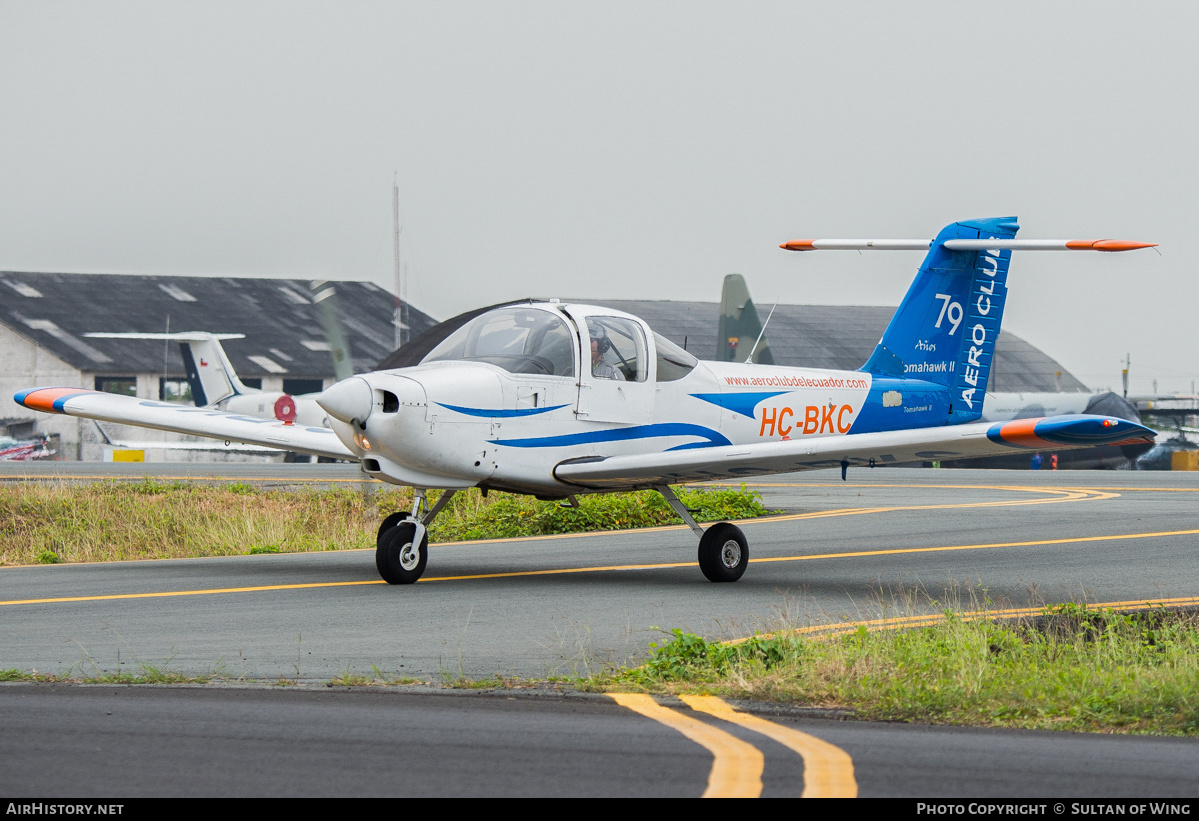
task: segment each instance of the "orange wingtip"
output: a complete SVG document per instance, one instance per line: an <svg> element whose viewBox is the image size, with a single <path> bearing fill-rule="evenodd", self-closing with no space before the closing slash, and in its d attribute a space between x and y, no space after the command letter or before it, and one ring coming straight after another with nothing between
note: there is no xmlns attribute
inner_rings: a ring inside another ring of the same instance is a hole
<svg viewBox="0 0 1199 821"><path fill-rule="evenodd" d="M1092 250L1108 252L1119 252L1151 247L1157 247L1157 243L1147 243L1131 241L1103 239L1105 240L1079 240L1067 241L1066 248L1073 250Z"/></svg>
<svg viewBox="0 0 1199 821"><path fill-rule="evenodd" d="M1037 449L1048 447L1055 447L1053 443L1046 441L1035 435L1035 427L1038 422L1043 421L1041 417L1031 419L1017 420L1005 423L1001 427L999 433L1003 440L1011 444Z"/></svg>
<svg viewBox="0 0 1199 821"><path fill-rule="evenodd" d="M61 413L60 409L55 407L54 403L59 400L77 395L95 392L86 389L58 387L52 388L37 389L26 393L19 398L20 403L31 409L52 413Z"/></svg>
<svg viewBox="0 0 1199 821"><path fill-rule="evenodd" d="M801 251L810 251L815 249L813 244L815 240L809 239L802 239L789 241L780 245L779 247L786 250Z"/></svg>

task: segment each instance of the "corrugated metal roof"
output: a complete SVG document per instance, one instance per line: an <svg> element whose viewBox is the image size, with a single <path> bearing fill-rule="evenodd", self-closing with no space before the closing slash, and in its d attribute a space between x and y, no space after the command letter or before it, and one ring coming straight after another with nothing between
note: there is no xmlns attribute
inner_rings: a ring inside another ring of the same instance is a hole
<svg viewBox="0 0 1199 821"><path fill-rule="evenodd" d="M154 341L87 338L89 332L164 333L169 318L171 332L196 331L245 334L246 338L222 343L239 376L251 378L283 373L288 377L319 378L333 376L332 360L307 280L56 273L0 272L0 322L83 372L116 375L163 372L165 346L167 374L183 376L184 368L177 344ZM393 295L368 282L334 282L339 313L356 371L367 371L394 349ZM437 324L427 314L409 306L408 315L412 337Z"/></svg>
<svg viewBox="0 0 1199 821"><path fill-rule="evenodd" d="M894 313L895 308L876 306L779 305L765 331L776 364L784 365L853 370L861 367L869 357ZM641 317L660 333L679 344L701 359L717 358L717 338L720 307L718 303L669 301L603 300L595 302ZM1088 389L1055 360L1010 331L1003 330L998 340L988 391L1079 391ZM763 321L769 313L770 307L758 306ZM1059 370L1062 374L1060 381L1054 376Z"/></svg>

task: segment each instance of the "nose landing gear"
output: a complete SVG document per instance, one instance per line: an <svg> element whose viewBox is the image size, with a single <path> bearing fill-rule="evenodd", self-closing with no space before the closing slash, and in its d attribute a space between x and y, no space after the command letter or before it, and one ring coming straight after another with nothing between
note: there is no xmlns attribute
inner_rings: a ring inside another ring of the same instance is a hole
<svg viewBox="0 0 1199 821"><path fill-rule="evenodd" d="M381 577L390 584L411 584L418 580L423 573L427 563L428 553L428 541L427 534L422 532L418 541L416 534L418 523L407 519L389 528L377 542L376 565Z"/></svg>
<svg viewBox="0 0 1199 821"><path fill-rule="evenodd" d="M428 557L428 540L426 528L455 494L455 490L444 491L434 506L422 514L427 505L426 490L417 488L414 493L413 509L410 513L393 513L384 520L380 526L377 538L376 565L381 577L389 584L410 584L416 582L424 572Z"/></svg>

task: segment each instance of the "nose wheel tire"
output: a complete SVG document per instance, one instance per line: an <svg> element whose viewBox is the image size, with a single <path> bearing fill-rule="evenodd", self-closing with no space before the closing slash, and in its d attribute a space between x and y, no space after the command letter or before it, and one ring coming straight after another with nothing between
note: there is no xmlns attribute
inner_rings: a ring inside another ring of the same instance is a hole
<svg viewBox="0 0 1199 821"><path fill-rule="evenodd" d="M391 528L403 521L411 518L411 514L406 511L399 511L391 514L382 521L378 529L377 536L377 547L382 545L384 537Z"/></svg>
<svg viewBox="0 0 1199 821"><path fill-rule="evenodd" d="M387 530L379 539L376 554L376 565L381 576L388 584L410 584L416 582L424 572L428 556L428 539L426 533L418 546L413 544L417 525L410 520L405 520Z"/></svg>
<svg viewBox="0 0 1199 821"><path fill-rule="evenodd" d="M749 556L747 540L739 528L726 522L721 522L707 529L700 541L698 552L698 559L701 570L707 579L713 582L734 582L741 578L747 566Z"/></svg>

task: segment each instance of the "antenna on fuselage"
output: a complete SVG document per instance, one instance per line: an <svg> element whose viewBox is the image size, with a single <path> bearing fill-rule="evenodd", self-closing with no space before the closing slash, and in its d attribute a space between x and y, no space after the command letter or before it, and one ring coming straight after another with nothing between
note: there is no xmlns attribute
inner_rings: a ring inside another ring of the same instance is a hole
<svg viewBox="0 0 1199 821"><path fill-rule="evenodd" d="M763 324L760 332L746 360L745 364L750 364L755 353L764 335L766 328L768 325L778 304L778 300L777 299L767 319Z"/></svg>

